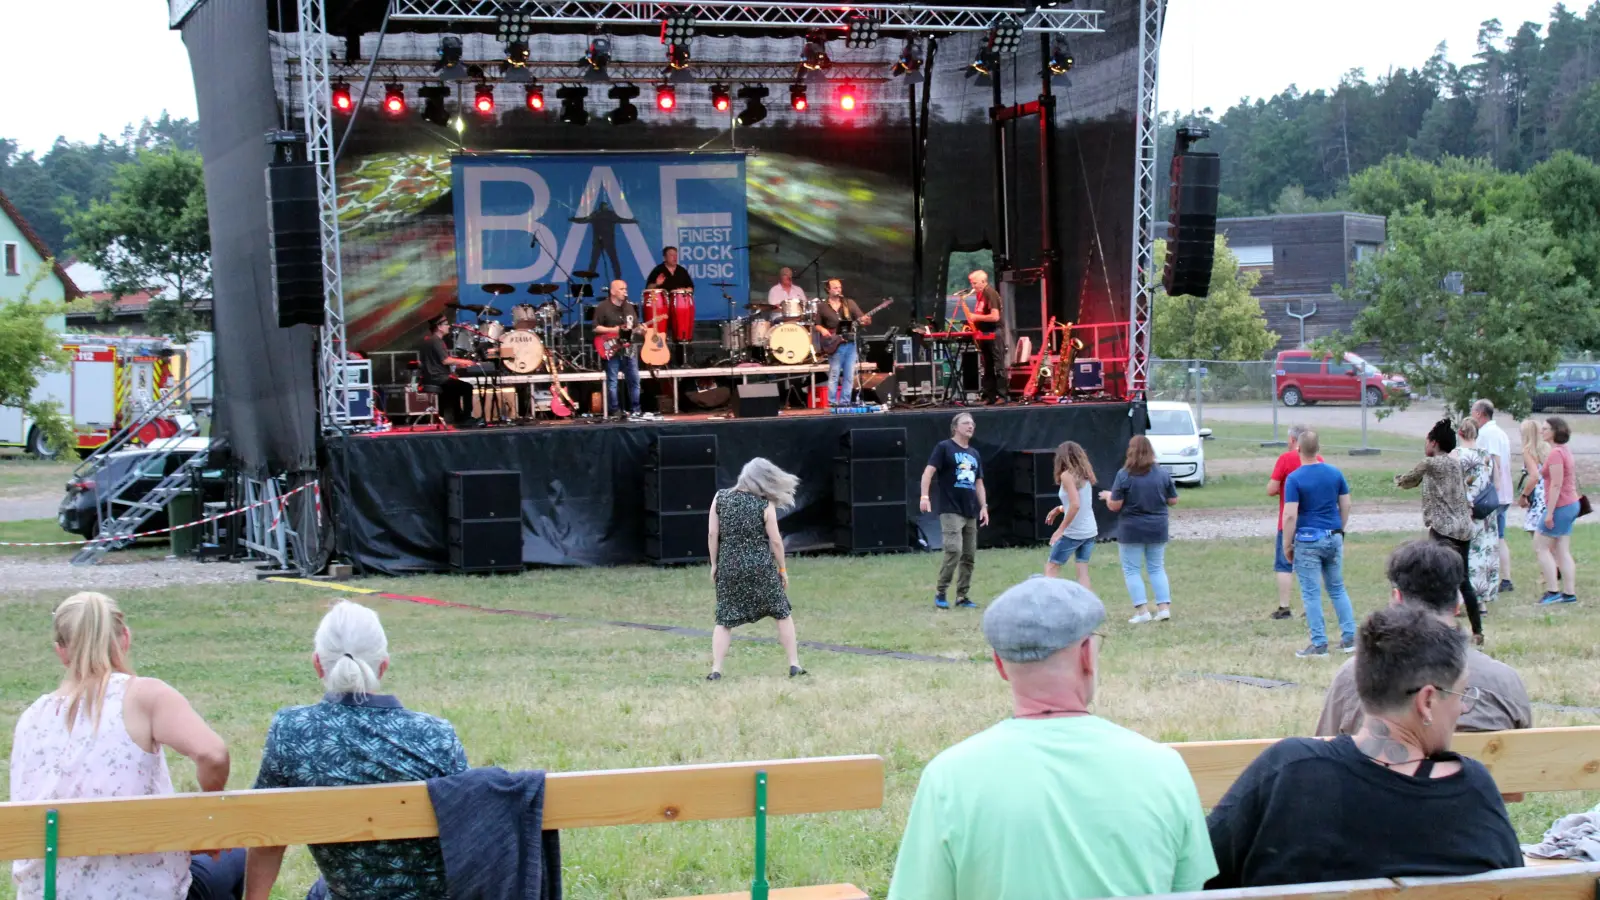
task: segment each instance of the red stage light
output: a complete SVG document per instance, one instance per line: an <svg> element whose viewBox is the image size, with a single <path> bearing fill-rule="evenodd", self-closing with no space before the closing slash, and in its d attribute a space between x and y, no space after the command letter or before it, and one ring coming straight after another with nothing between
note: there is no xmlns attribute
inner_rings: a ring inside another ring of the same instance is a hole
<svg viewBox="0 0 1600 900"><path fill-rule="evenodd" d="M526 87L527 95L526 100L527 108L532 112L542 112L545 107L544 89L540 85L530 85Z"/></svg>
<svg viewBox="0 0 1600 900"><path fill-rule="evenodd" d="M493 114L495 105L493 87L487 84L479 84L476 88L474 106L478 114L486 116Z"/></svg>
<svg viewBox="0 0 1600 900"><path fill-rule="evenodd" d="M809 106L806 91L806 86L803 84L795 84L790 86L791 108L798 112L803 112L807 110Z"/></svg>
<svg viewBox="0 0 1600 900"><path fill-rule="evenodd" d="M838 97L838 104L841 110L848 112L852 112L857 108L858 100L856 88L852 85L841 88Z"/></svg>
<svg viewBox="0 0 1600 900"><path fill-rule="evenodd" d="M729 87L725 85L713 85L711 90L713 106L719 112L725 112L731 107L731 97Z"/></svg>
<svg viewBox="0 0 1600 900"><path fill-rule="evenodd" d="M406 102L403 85L391 84L386 86L383 107L384 112L394 118L404 114L406 110Z"/></svg>
<svg viewBox="0 0 1600 900"><path fill-rule="evenodd" d="M663 84L656 87L656 101L659 108L664 111L672 111L676 106L676 102L675 89L669 85Z"/></svg>
<svg viewBox="0 0 1600 900"><path fill-rule="evenodd" d="M355 105L348 84L339 83L334 85L332 89L331 100L333 108L336 112L346 113L351 111Z"/></svg>

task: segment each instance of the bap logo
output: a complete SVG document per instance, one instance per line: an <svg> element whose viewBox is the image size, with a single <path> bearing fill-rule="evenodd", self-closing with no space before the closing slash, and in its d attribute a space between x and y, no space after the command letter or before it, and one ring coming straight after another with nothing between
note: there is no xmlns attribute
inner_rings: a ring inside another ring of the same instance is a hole
<svg viewBox="0 0 1600 900"><path fill-rule="evenodd" d="M566 282L571 271L596 271L598 286L618 278L628 283L631 296L637 299L647 274L660 260L663 246L679 246L680 260L696 282L697 292L711 281L735 283L734 296L748 295L748 271L737 249L748 243L744 158L737 154L612 154L478 158L461 156L453 159L454 197L461 296L471 302L484 284L507 283L520 289L537 282ZM722 304L696 303L699 318L717 318Z"/></svg>

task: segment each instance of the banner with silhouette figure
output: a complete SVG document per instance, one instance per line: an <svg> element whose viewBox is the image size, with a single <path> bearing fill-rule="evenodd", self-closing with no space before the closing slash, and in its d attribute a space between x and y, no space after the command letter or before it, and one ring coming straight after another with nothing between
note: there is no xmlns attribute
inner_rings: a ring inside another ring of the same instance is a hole
<svg viewBox="0 0 1600 900"><path fill-rule="evenodd" d="M745 156L737 153L611 153L476 157L458 156L451 159L460 302L494 304L508 322L512 305L548 299L526 293L530 285L559 284L558 300L569 297L568 284L592 272L595 298L600 300L611 280L627 282L630 298L637 303L647 275L661 260L664 246L677 246L680 260L695 282L697 319L722 319L728 315L722 292L741 299L749 294ZM483 288L491 284L510 284L517 292L496 302ZM577 315L576 305L568 311L569 321Z"/></svg>

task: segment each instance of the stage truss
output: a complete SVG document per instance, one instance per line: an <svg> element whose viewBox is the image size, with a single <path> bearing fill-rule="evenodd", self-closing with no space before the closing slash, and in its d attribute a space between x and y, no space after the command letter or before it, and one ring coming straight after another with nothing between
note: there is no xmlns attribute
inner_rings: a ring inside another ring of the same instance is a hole
<svg viewBox="0 0 1600 900"><path fill-rule="evenodd" d="M819 29L845 31L844 12L869 14L879 22L881 33L936 34L986 31L1000 20L1015 20L1025 32L1059 34L1099 33L1102 11L1052 8L1033 9L899 5L843 6L775 0L700 0L686 3L622 2L615 0L391 0L390 20L453 23L484 28L497 22L501 11L516 11L540 24L653 27L672 15L694 17L696 27L714 32L729 29L791 30L801 34ZM326 433L348 428L355 382L346 363L346 322L341 270L331 84L333 80L324 0L297 0L300 70L308 160L316 166L321 227L325 323L319 338L320 423ZM1128 398L1142 400L1148 382L1157 144L1156 77L1165 0L1136 0L1140 9L1134 188L1135 243L1130 294ZM756 81L731 74L740 66L731 63L730 72L703 80Z"/></svg>

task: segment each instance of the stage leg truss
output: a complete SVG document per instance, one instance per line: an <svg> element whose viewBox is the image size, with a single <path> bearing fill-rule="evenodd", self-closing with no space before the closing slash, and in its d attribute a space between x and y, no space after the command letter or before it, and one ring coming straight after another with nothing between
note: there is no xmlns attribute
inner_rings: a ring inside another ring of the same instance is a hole
<svg viewBox="0 0 1600 900"><path fill-rule="evenodd" d="M1130 275L1130 321L1128 379L1127 387L1129 399L1145 400L1149 369L1154 283L1154 232L1158 155L1158 128L1157 77L1165 0L1136 0L1140 7L1138 54L1138 102L1135 125L1134 206L1134 251Z"/></svg>

